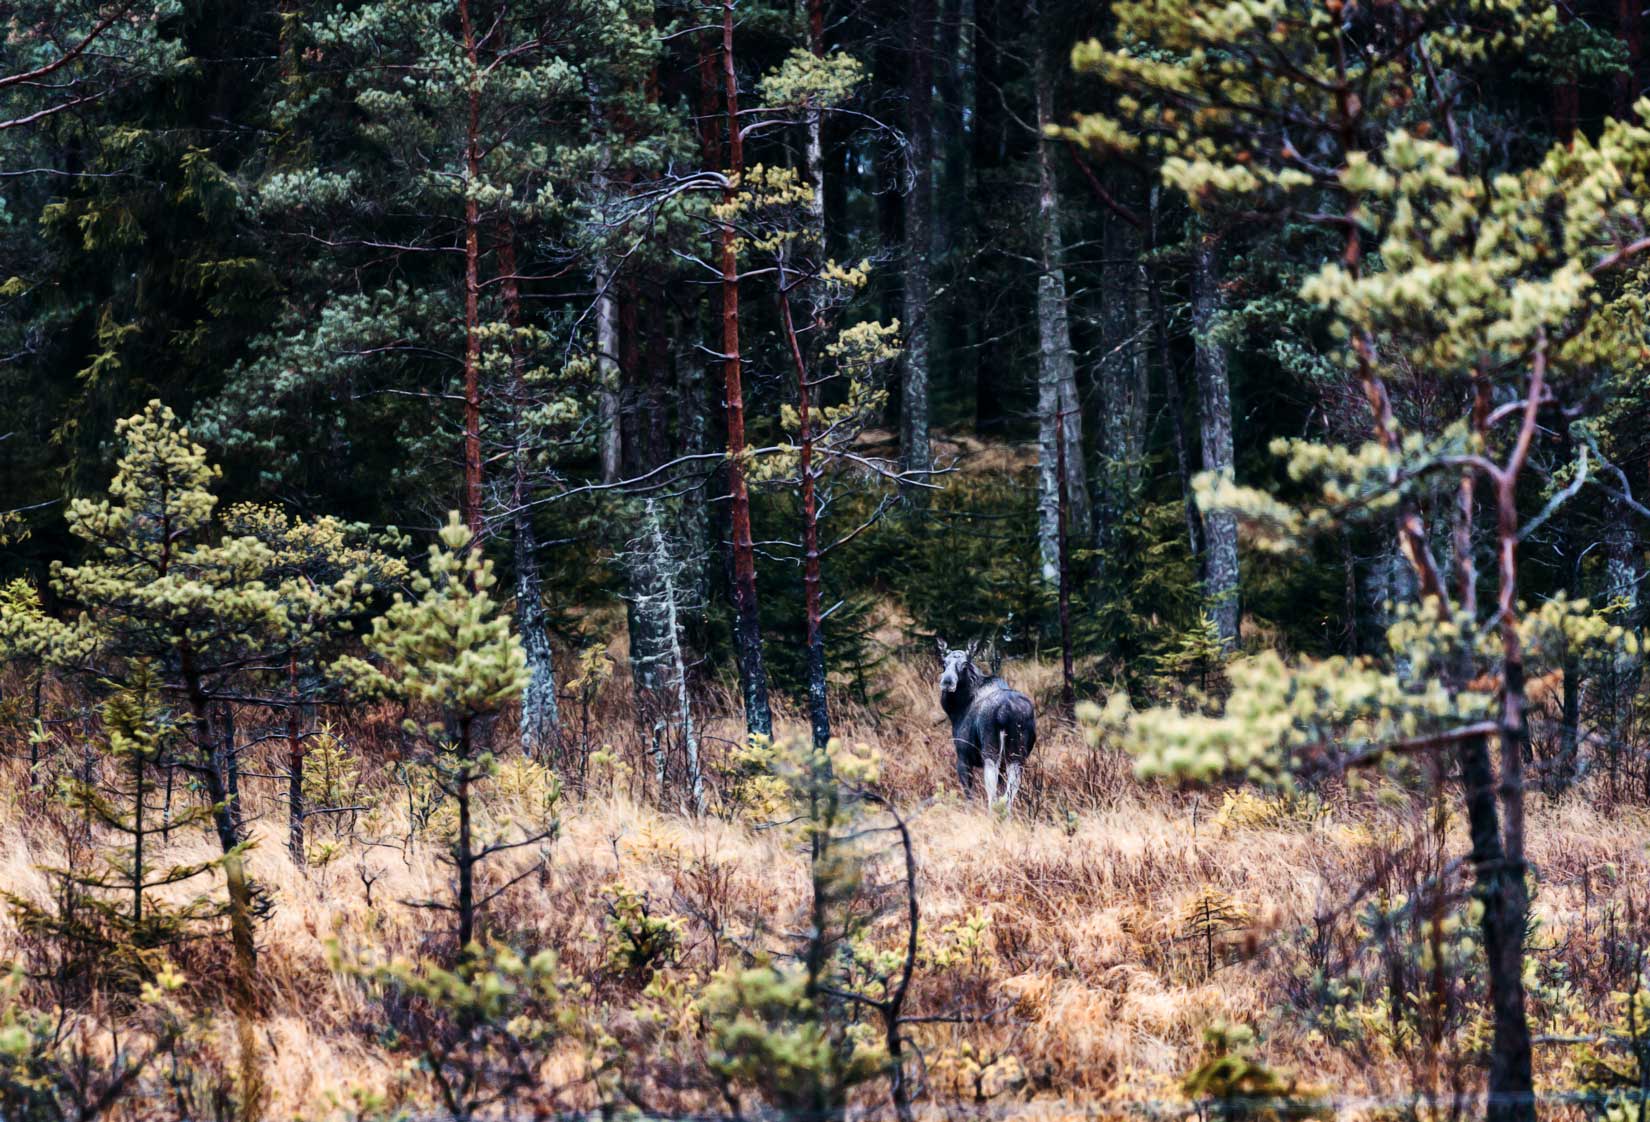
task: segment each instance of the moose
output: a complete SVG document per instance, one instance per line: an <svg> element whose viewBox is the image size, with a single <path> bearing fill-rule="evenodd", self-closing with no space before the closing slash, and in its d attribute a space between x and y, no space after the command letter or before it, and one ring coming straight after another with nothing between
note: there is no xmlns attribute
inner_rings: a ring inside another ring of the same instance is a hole
<svg viewBox="0 0 1650 1122"><path fill-rule="evenodd" d="M988 809L996 804L999 775L1005 779L1005 809L1011 808L1020 783L1022 769L1036 742L1036 722L1033 704L1026 695L1011 688L997 673L1000 661L994 657L990 675L985 674L973 663L979 644L971 641L964 650L951 649L944 638L936 639L941 666L939 682L941 706L951 722L958 780L966 797L972 794L974 772L983 768Z"/></svg>

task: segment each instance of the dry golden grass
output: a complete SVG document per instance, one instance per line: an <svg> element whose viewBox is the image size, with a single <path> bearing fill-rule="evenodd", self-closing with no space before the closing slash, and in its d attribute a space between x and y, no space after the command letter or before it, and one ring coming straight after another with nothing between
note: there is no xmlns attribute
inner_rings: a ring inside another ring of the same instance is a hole
<svg viewBox="0 0 1650 1122"><path fill-rule="evenodd" d="M1092 750L1045 708L1038 751L1017 813L1004 821L957 797L948 738L925 665L891 663L882 713L842 712L840 734L881 751L885 786L909 819L916 843L925 940L943 941L947 925L985 917L984 949L962 965L919 973L911 1011L927 1015L991 1014L990 1023L934 1023L914 1029L937 1101L1118 1103L1169 1096L1199 1057L1202 1030L1217 1019L1256 1025L1267 1061L1342 1094L1392 1094L1414 1087L1418 1069L1395 1049L1335 1047L1316 1034L1292 998L1311 962L1302 933L1387 869L1379 892L1396 891L1429 844L1426 802L1337 790L1320 813L1221 813L1221 792L1176 792L1137 784L1114 753ZM662 811L637 796L644 769L622 673L593 700L588 716L595 742L612 744L633 771L594 775L586 793L566 796L547 871L526 881L492 909L490 927L517 944L556 947L572 973L595 980L591 1016L620 1018L635 989L602 977L603 886L622 882L685 921L679 975L700 980L726 959L741 934L794 929L807 889L805 861L782 834L714 816L697 819ZM262 987L258 1038L266 1049L272 1117L324 1118L356 1087L388 1088L408 1058L381 1045L363 989L328 969L328 941L355 955L421 954L445 947L447 918L403 903L443 895L446 874L432 845L345 844L326 866L301 870L288 858L277 784L249 781L253 874L275 903L259 934ZM1605 813L1579 797L1553 805L1533 797L1528 851L1538 874L1539 945L1548 959L1581 962L1598 944L1606 905L1646 883L1646 813L1631 808ZM43 899L49 884L38 869L63 861L61 832L45 826L38 798L13 795L0 812L0 880L10 893ZM356 713L347 731L386 800L393 799L385 762L389 714ZM1184 914L1200 894L1215 891L1246 918L1207 941L1188 936ZM1009 664L1007 677L1045 697L1059 688L1056 666ZM211 1002L214 953L204 947L186 953L183 964ZM1543 1047L1537 1065L1548 1087L1571 1077L1564 1049ZM706 723L708 751L738 736L739 721L723 714ZM0 919L0 962L20 953L16 927ZM374 827L381 843L407 827L391 808ZM212 855L209 837L179 841L177 857ZM1445 857L1458 859L1468 847L1458 821L1451 823ZM897 941L896 917L887 917L878 938ZM800 731L797 713L781 712L783 726ZM493 804L495 819L520 809Z"/></svg>

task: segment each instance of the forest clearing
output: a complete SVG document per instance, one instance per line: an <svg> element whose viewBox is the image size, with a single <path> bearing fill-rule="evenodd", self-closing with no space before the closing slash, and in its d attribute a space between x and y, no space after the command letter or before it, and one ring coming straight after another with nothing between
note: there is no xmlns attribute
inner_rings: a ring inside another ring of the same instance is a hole
<svg viewBox="0 0 1650 1122"><path fill-rule="evenodd" d="M1400 914L1403 895L1467 847L1459 814L1446 813L1443 833L1432 811L1377 785L1294 804L1267 794L1183 794L1133 781L1127 760L1058 727L1043 746L1020 815L994 821L957 797L927 661L891 667L882 717L845 716L843 736L880 748L884 787L907 811L917 846L923 938L910 1015L964 1017L961 1023L918 1026L928 1112L1106 1118L1179 1111L1185 1076L1205 1059L1211 1025L1254 1028L1267 1066L1300 1076L1300 1101L1348 1101L1348 1118L1408 1108L1473 1092L1471 1051L1487 1030L1480 1015L1459 1009L1443 1034L1450 1052L1428 1054L1424 1009L1387 1007L1386 987L1426 985L1416 945L1399 938L1400 958L1370 938L1373 916ZM797 922L808 900L808 862L792 840L734 812L699 819L654 808L634 773L646 761L625 717L627 683L611 680L592 701L594 728L620 731L615 756L633 767L592 777L587 794L565 798L545 867L495 910L493 923L513 943L556 947L566 972L593 985L581 1004L592 1034L612 1033L628 1055L611 1074L662 1110L702 1111L710 1100L703 1039L672 1020L724 962ZM436 844L400 846L414 836L379 744L395 738L392 719L355 721L346 741L368 764L348 778L351 802L372 804L355 826L331 832L383 838L370 848L345 843L318 867L296 868L281 843L283 807L268 783L249 791L250 872L277 903L261 932L259 1032L268 1117L326 1117L413 1109L430 1091L383 1038L373 999L339 982L329 945L382 958L426 956L445 940L408 901L437 895L446 876ZM1540 875L1532 1028L1553 1039L1537 1051L1537 1085L1544 1093L1573 1089L1583 1078L1598 1020L1633 965L1616 957L1636 923L1647 872L1645 811L1602 813L1582 800L1531 799L1528 852ZM65 865L61 823L41 828L38 799L12 797L3 824L7 891L49 899L53 887L39 869ZM646 979L616 960L615 905L630 899L675 926ZM554 1099L563 1110L600 1106L602 1049L577 1032L549 1051L547 1065L573 1088ZM202 1027L190 1095L226 1093L236 1080L231 1028L215 1020ZM189 998L222 1009L223 947L191 944L176 953ZM531 818L538 793L517 759L508 759L487 815ZM1320 1009L1309 973L1338 956L1368 990ZM1029 662L1010 671L1042 697L1058 693L1058 666ZM898 946L898 909L873 924L871 943ZM11 923L0 936L7 959L29 954ZM737 719L708 722L706 741L737 736ZM212 859L204 837L176 856ZM1472 990L1466 977L1450 979L1452 1004ZM164 1077L145 1089L166 1110ZM781 726L805 727L795 712L781 714Z"/></svg>
<svg viewBox="0 0 1650 1122"><path fill-rule="evenodd" d="M1650 616L1650 74L1644 10L1629 0L9 0L0 3L0 1122L408 1122L576 1118L820 1122L1015 1117L1394 1122L1645 1122L1650 1092Z"/></svg>

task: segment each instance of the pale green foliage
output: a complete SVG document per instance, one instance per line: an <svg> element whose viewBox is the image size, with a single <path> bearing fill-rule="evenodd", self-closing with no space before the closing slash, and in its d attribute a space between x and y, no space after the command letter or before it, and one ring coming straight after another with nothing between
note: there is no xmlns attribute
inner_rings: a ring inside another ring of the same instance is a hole
<svg viewBox="0 0 1650 1122"><path fill-rule="evenodd" d="M757 164L730 178L732 190L728 197L709 206L709 216L718 224L735 223L742 234L734 240L739 252L751 250L766 254L776 253L804 236L805 230L792 220L792 214L812 202L812 190L795 168Z"/></svg>
<svg viewBox="0 0 1650 1122"><path fill-rule="evenodd" d="M780 66L762 79L759 88L763 100L770 105L790 105L820 107L839 105L849 100L865 77L865 67L854 57L842 54L831 54L820 57L801 47L794 48Z"/></svg>
<svg viewBox="0 0 1650 1122"><path fill-rule="evenodd" d="M1438 681L1407 682L1371 659L1338 657L1292 665L1272 651L1229 663L1230 693L1218 714L1168 707L1132 711L1124 694L1114 694L1105 708L1088 704L1079 712L1092 744L1105 735L1137 756L1136 772L1142 777L1183 777L1208 781L1227 776L1290 787L1295 772L1334 753L1354 757L1385 745L1487 717L1492 699L1488 695L1468 692L1453 694ZM1432 622L1431 637L1448 626Z"/></svg>
<svg viewBox="0 0 1650 1122"><path fill-rule="evenodd" d="M1142 128L1163 158L1164 178L1198 205L1304 205L1308 189L1345 200L1345 217L1376 252L1330 258L1302 285L1301 297L1321 309L1345 346L1339 360L1377 397L1376 379L1483 379L1487 402L1499 400L1501 382L1522 396L1532 364L1543 364L1548 385L1613 359L1620 337L1606 327L1640 323L1640 299L1607 300L1595 277L1616 249L1644 237L1639 200L1650 175L1650 130L1637 123L1607 121L1596 141L1580 135L1519 172L1488 176L1462 168L1458 149L1421 135L1428 123L1395 128L1418 91L1400 28L1413 27L1435 59L1481 60L1553 29L1550 7L1496 0L1470 21L1451 21L1441 5L1398 3L1375 13L1369 43L1348 60L1340 13L1290 0L1238 0L1215 8L1140 0L1117 5L1118 47L1083 44L1073 61L1123 87L1118 116ZM1391 661L1333 659L1292 664L1272 653L1231 665L1232 693L1218 713L1193 705L1130 714L1122 699L1088 717L1138 754L1140 773L1209 779L1230 774L1287 785L1299 770L1373 755L1392 742L1421 741L1489 716L1488 697L1447 687L1465 664L1479 665L1499 655L1502 638L1434 601L1418 607L1395 606ZM1283 553L1315 533L1359 519L1390 527L1394 512L1451 486L1501 452L1462 422L1427 433L1403 430L1401 416L1380 418L1380 438L1355 449L1297 440L1273 442L1293 482L1312 488L1298 503L1215 474L1196 481L1200 506L1235 513L1253 546ZM1554 658L1583 644L1631 647L1632 639L1583 605L1556 601L1533 608L1517 603L1517 636L1529 659ZM1285 111L1318 129L1331 152L1307 159L1269 124ZM1067 135L1099 145L1120 145L1118 120L1082 120ZM1350 125L1336 91L1343 79L1360 84L1371 109Z"/></svg>
<svg viewBox="0 0 1650 1122"><path fill-rule="evenodd" d="M9 660L21 658L36 658L43 654L49 643L50 626L44 611L37 588L26 579L16 578L0 586L0 657Z"/></svg>
<svg viewBox="0 0 1650 1122"><path fill-rule="evenodd" d="M1603 302L1592 273L1611 247L1634 240L1643 228L1639 204L1650 168L1650 131L1643 124L1611 120L1595 142L1583 136L1552 148L1537 166L1488 179L1459 170L1456 149L1397 130L1379 153L1352 155L1339 175L1346 190L1369 199L1371 209L1385 218L1379 247L1382 269L1352 273L1340 262L1329 262L1303 287L1303 297L1333 311L1344 332L1376 335L1414 371L1456 372L1520 362L1538 335L1561 338L1563 328L1597 310ZM1600 353L1598 336L1587 333L1554 348L1554 366L1614 359L1615 351ZM1642 118L1650 102L1635 107Z"/></svg>
<svg viewBox="0 0 1650 1122"><path fill-rule="evenodd" d="M387 963L365 963L348 958L335 944L330 948L334 969L401 1014L394 1019L419 1054L419 1063L406 1072L408 1077L426 1081L450 1117L467 1120L494 1103L506 1101L518 1112L547 1114L558 1101L559 1087L542 1079L544 1064L563 1048L578 1043L589 987L570 978L553 952L546 950L527 958L502 945L479 950L459 968L450 970L428 961L399 958Z"/></svg>
<svg viewBox="0 0 1650 1122"><path fill-rule="evenodd" d="M949 972L964 970L983 975L986 969L996 960L988 935L990 924L989 916L976 909L960 920L947 923L936 933L926 928L921 949L923 966L936 971Z"/></svg>
<svg viewBox="0 0 1650 1122"><path fill-rule="evenodd" d="M302 792L306 805L325 807L340 806L352 801L375 798L374 794L361 788L361 761L330 723L323 723L311 739L305 753L305 768L302 780Z"/></svg>
<svg viewBox="0 0 1650 1122"><path fill-rule="evenodd" d="M52 581L59 595L82 610L62 621L46 616L22 586L10 585L0 606L0 643L74 669L131 657L152 657L175 663L187 654L197 673L227 670L265 654L311 643L363 607L376 581L400 574L400 563L379 553L357 529L330 518L307 524L268 508L238 507L222 520L213 518L217 500L210 488L219 475L167 406L152 401L145 411L116 425L125 446L107 499L75 499L67 513L68 529L88 545L89 559L78 566L53 565Z"/></svg>
<svg viewBox="0 0 1650 1122"><path fill-rule="evenodd" d="M525 827L532 829L541 828L544 824L558 822L564 790L560 779L548 765L523 755L514 755L497 765L485 803L498 830L502 833L508 832L520 819Z"/></svg>
<svg viewBox="0 0 1650 1122"><path fill-rule="evenodd" d="M1204 1101L1210 1113L1225 1119L1261 1122L1282 1122L1287 1119L1332 1118L1333 1110L1323 1099L1323 1092L1303 1086L1269 1067L1257 1053L1257 1035L1248 1026L1218 1021L1204 1030L1205 1056L1202 1063L1183 1080L1182 1089L1188 1097Z"/></svg>
<svg viewBox="0 0 1650 1122"><path fill-rule="evenodd" d="M1341 7L1307 0L1232 0L1212 5L1181 4L1171 0L1127 0L1110 8L1116 24L1111 46L1094 39L1074 47L1072 65L1121 89L1113 114L1084 114L1056 133L1101 150L1134 151L1145 147L1161 158L1164 179L1200 207L1246 203L1272 206L1323 183L1322 153L1314 150L1314 124L1337 143L1365 144L1425 105L1412 52L1417 41L1441 67L1449 62L1477 65L1551 38L1558 30L1556 7L1541 0L1489 0L1471 5L1405 0L1362 11L1356 50L1346 44L1348 21ZM1342 79L1358 92L1348 133L1335 126L1347 108L1336 96Z"/></svg>
<svg viewBox="0 0 1650 1122"><path fill-rule="evenodd" d="M622 977L649 980L676 958L683 933L683 922L677 916L655 916L648 896L621 883L605 886L603 893L606 912L603 936L604 963L609 972Z"/></svg>
<svg viewBox="0 0 1650 1122"><path fill-rule="evenodd" d="M124 1096L156 1094L166 1098L193 1075L188 1056L180 1044L191 1026L179 993L186 979L168 963L142 989L138 1007L118 1024L110 1024L96 1012L36 1009L24 1000L26 978L19 968L0 980L0 1113L12 1119L85 1117L86 1104ZM176 1081L167 1087L166 1077Z"/></svg>
<svg viewBox="0 0 1650 1122"><path fill-rule="evenodd" d="M727 972L712 980L697 1003L710 1028L707 1062L717 1076L736 1086L755 1089L778 1108L808 1109L836 1097L840 1089L874 1078L886 1064L886 1052L860 1034L846 1044L833 1029L818 998L810 995L809 979L801 969L768 965Z"/></svg>
<svg viewBox="0 0 1650 1122"><path fill-rule="evenodd" d="M1213 885L1206 885L1182 905L1179 916L1180 928L1184 939L1199 944L1205 960L1205 972L1212 972L1216 964L1217 942L1232 933L1248 926L1252 921L1249 912L1231 895Z"/></svg>
<svg viewBox="0 0 1650 1122"><path fill-rule="evenodd" d="M875 781L880 765L875 753L847 748L834 739L822 749L802 740L765 741L750 758L764 762L777 785L762 785L759 790L808 854L811 891L800 937L780 955L763 955L754 966L730 967L710 980L697 1004L709 1027L709 1067L731 1088L758 1092L768 1104L783 1109L824 1112L840 1109L850 1088L885 1071L890 1060L881 1044L881 1026L860 1018L865 1008L842 997L849 992L869 1002L888 1001L903 966L903 954L876 946L869 938L874 913L862 896L867 862L874 858L867 841L879 833L868 829L865 786Z"/></svg>
<svg viewBox="0 0 1650 1122"><path fill-rule="evenodd" d="M1476 1051L1489 1044L1489 1024L1477 964L1483 951L1476 936L1483 912L1483 900L1473 899L1427 918L1423 927L1413 925L1413 910L1428 903L1425 897L1381 891L1356 916L1356 933L1362 947L1384 947L1385 956L1404 956L1420 977L1431 977L1441 958L1445 977L1463 979L1465 992L1441 1010L1430 993L1394 993L1386 981L1392 965L1383 963L1375 976L1353 972L1343 976L1317 975L1311 978L1318 1004L1312 1015L1316 1035L1383 1057L1437 1053L1440 1048L1453 1055ZM1534 991L1537 972L1531 968L1525 979ZM1436 1021L1441 1012L1447 1020L1442 1025Z"/></svg>
<svg viewBox="0 0 1650 1122"><path fill-rule="evenodd" d="M399 595L364 638L367 648L386 669L349 655L339 661L336 668L361 690L396 697L455 719L490 713L520 693L527 681L525 654L511 630L509 618L490 594L497 581L490 561L482 560L479 549L471 548L472 535L454 511L430 550L425 573L412 580L413 600Z"/></svg>
<svg viewBox="0 0 1650 1122"><path fill-rule="evenodd" d="M776 747L771 738L758 734L754 734L730 748L718 758L719 782L718 787L725 807L739 817L752 822L768 822L780 817L787 803L789 786L774 770Z"/></svg>
<svg viewBox="0 0 1650 1122"><path fill-rule="evenodd" d="M1212 780L1233 776L1291 788L1294 773L1341 757L1350 762L1378 752L1384 745L1413 740L1492 717L1495 700L1491 694L1447 688L1442 675L1465 646L1489 657L1498 641L1493 633L1464 635L1458 623L1440 617L1435 603L1391 605L1398 618L1388 632L1388 647L1408 665L1404 676L1375 659L1337 657L1291 663L1272 651L1232 661L1226 669L1232 688L1218 712L1167 706L1134 711L1120 691L1103 708L1090 703L1079 708L1091 744L1107 737L1136 754L1138 775ZM1638 649L1635 638L1584 602L1555 599L1518 618L1519 635L1527 653L1556 662L1571 648Z"/></svg>
<svg viewBox="0 0 1650 1122"><path fill-rule="evenodd" d="M1225 649L1214 620L1208 613L1200 613L1198 621L1189 627L1180 635L1172 648L1157 658L1158 665L1165 675L1190 681L1195 678L1201 688L1208 690L1211 676L1217 672L1225 659Z"/></svg>
<svg viewBox="0 0 1650 1122"><path fill-rule="evenodd" d="M821 349L825 360L822 370L810 374L811 378L833 377L848 380L841 403L833 404L815 403L810 418L810 434L816 456L826 459L852 451L852 444L864 429L876 423L885 410L889 393L881 373L900 357L899 321L887 324L866 320L840 329ZM780 407L780 425L793 439L785 449L747 460L747 475L753 481L783 479L799 471L797 438L800 432L800 414L796 405L787 402ZM847 281L833 281L830 287L842 290L835 294L846 296L855 286L857 274L846 274ZM835 262L827 263L826 274L836 268Z"/></svg>
<svg viewBox="0 0 1650 1122"><path fill-rule="evenodd" d="M1582 1050L1578 1067L1585 1090L1603 1095L1603 1100L1597 1114L1608 1122L1644 1122L1647 1105L1641 1095L1646 1082L1650 1078L1650 989L1645 988L1642 953L1640 949L1637 973L1631 990L1610 994L1616 1015L1597 1038L1586 1043Z"/></svg>

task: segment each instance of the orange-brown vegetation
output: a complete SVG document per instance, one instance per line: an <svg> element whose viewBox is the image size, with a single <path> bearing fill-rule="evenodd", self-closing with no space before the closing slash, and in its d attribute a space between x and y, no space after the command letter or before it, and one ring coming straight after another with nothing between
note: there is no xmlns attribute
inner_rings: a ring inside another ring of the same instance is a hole
<svg viewBox="0 0 1650 1122"><path fill-rule="evenodd" d="M1474 1079L1443 1062L1483 1038L1471 995L1457 986L1458 1018L1446 1046L1432 1051L1397 1031L1400 1016L1380 1005L1382 949L1356 917L1373 904L1393 903L1441 866L1452 889L1466 889L1464 829L1453 811L1439 818L1422 782L1404 791L1385 779L1290 800L1260 792L1178 791L1136 783L1127 760L1108 748L1091 749L1047 704L1060 687L1056 663L1010 663L1008 677L1045 701L1044 729L1015 817L1003 821L959 800L928 664L890 662L881 711L841 711L840 733L881 753L883 788L907 817L917 846L923 948L908 1014L931 1020L907 1030L921 1048L926 1102L969 1108L1043 1102L1106 1112L1132 1102L1175 1098L1213 1022L1253 1025L1268 1063L1342 1095L1403 1096L1433 1080ZM591 747L613 747L589 768L585 791L567 791L546 866L491 906L485 926L496 938L529 951L553 947L567 972L590 985L580 1016L622 1046L657 1109L719 1106L650 1072L652 1030L638 1023L645 979L614 971L604 944L615 885L631 889L681 928L663 975L689 995L765 936L797 928L808 888L805 861L790 835L726 813L696 819L653 804L623 674L614 674L590 707ZM312 828L313 866L300 869L286 853L281 789L255 755L246 765L253 874L274 906L260 928L257 1033L269 1095L266 1117L337 1117L355 1089L382 1091L409 1108L428 1107L408 1077L409 1054L384 1034L370 989L335 970L328 950L369 959L443 952L447 918L406 903L441 895L446 874L436 842L418 835L393 774L397 721L388 710L343 714L342 741L363 766L359 801L374 807ZM1536 870L1534 957L1544 979L1572 966L1568 986L1535 987L1535 1032L1562 1041L1589 1030L1608 1007L1598 966L1630 920L1627 903L1650 880L1644 811L1532 797L1529 852ZM66 862L67 815L12 765L0 818L0 881L11 894L44 899L51 889L43 868ZM178 949L189 1001L220 1008L227 949L215 938ZM1341 1010L1345 1024L1326 1030L1313 972L1362 969L1380 983ZM567 1047L546 1077L571 1084L568 1105L596 1105L589 1040ZM1544 1087L1574 1084L1574 1045L1540 1045L1537 1066ZM531 784L499 781L485 811L496 820L516 813ZM727 713L707 723L707 748L714 761L739 730ZM0 920L0 961L20 957L24 939L13 924ZM210 859L214 842L204 835L173 841L178 851ZM899 945L898 914L880 919L875 939ZM542 855L516 854L516 868Z"/></svg>

